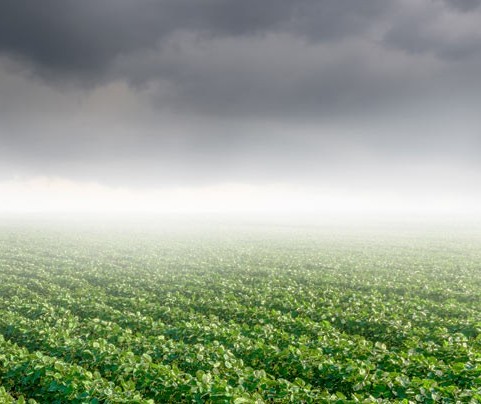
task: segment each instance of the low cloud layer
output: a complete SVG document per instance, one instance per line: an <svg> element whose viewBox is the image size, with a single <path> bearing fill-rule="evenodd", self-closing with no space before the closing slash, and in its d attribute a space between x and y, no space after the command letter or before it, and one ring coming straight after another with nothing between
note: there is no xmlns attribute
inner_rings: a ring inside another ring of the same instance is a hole
<svg viewBox="0 0 481 404"><path fill-rule="evenodd" d="M379 0L298 0L236 1L138 0L32 1L4 0L0 6L0 180L37 175L67 178L116 186L151 187L239 182L261 184L282 183L348 187L435 187L440 190L465 192L480 173L481 125L476 107L481 101L479 75L481 61L481 8L478 0L398 0L390 2Z"/></svg>

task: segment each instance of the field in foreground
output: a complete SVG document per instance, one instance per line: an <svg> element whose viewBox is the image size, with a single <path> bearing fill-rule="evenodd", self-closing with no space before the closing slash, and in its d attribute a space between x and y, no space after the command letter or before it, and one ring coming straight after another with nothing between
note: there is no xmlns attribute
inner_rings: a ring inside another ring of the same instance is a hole
<svg viewBox="0 0 481 404"><path fill-rule="evenodd" d="M311 402L481 402L481 233L453 232L441 229L421 231L352 231L318 227L244 227L235 230L229 226L193 231L146 231L90 226L73 229L26 224L0 226L0 403L29 401L43 403L84 402L88 403L203 402L222 403Z"/></svg>

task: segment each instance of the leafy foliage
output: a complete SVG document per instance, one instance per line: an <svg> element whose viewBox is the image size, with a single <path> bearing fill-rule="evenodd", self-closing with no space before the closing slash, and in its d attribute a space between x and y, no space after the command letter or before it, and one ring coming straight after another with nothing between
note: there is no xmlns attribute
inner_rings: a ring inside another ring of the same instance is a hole
<svg viewBox="0 0 481 404"><path fill-rule="evenodd" d="M173 234L69 233L61 230L38 233L31 229L3 229L0 240L0 401L7 403L102 403L206 402L217 403L311 402L481 402L481 243L474 238L408 235L387 238L384 234L352 236L293 229L293 234L269 233Z"/></svg>

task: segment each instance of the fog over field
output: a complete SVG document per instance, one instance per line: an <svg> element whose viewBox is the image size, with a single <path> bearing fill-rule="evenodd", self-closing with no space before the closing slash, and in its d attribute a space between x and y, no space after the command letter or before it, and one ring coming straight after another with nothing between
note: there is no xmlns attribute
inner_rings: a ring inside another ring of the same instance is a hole
<svg viewBox="0 0 481 404"><path fill-rule="evenodd" d="M111 404L200 403L212 404L317 403L481 403L481 11L481 0L0 0L0 404L71 403Z"/></svg>
<svg viewBox="0 0 481 404"><path fill-rule="evenodd" d="M481 2L477 0L355 0L184 1L68 0L23 1L5 0L0 3L0 212L77 212L158 213L173 212L366 214L479 215L481 198L478 184L481 176L481 123L478 106L481 102Z"/></svg>

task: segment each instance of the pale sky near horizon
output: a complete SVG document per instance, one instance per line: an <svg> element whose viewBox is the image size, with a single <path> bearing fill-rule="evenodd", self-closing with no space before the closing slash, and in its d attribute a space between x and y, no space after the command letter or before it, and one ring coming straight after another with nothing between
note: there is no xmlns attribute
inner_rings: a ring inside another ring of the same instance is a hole
<svg viewBox="0 0 481 404"><path fill-rule="evenodd" d="M43 0L3 0L0 4L0 211L108 210L168 210L259 211L280 210L481 212L481 120L479 110L481 103L481 0L243 0Z"/></svg>

